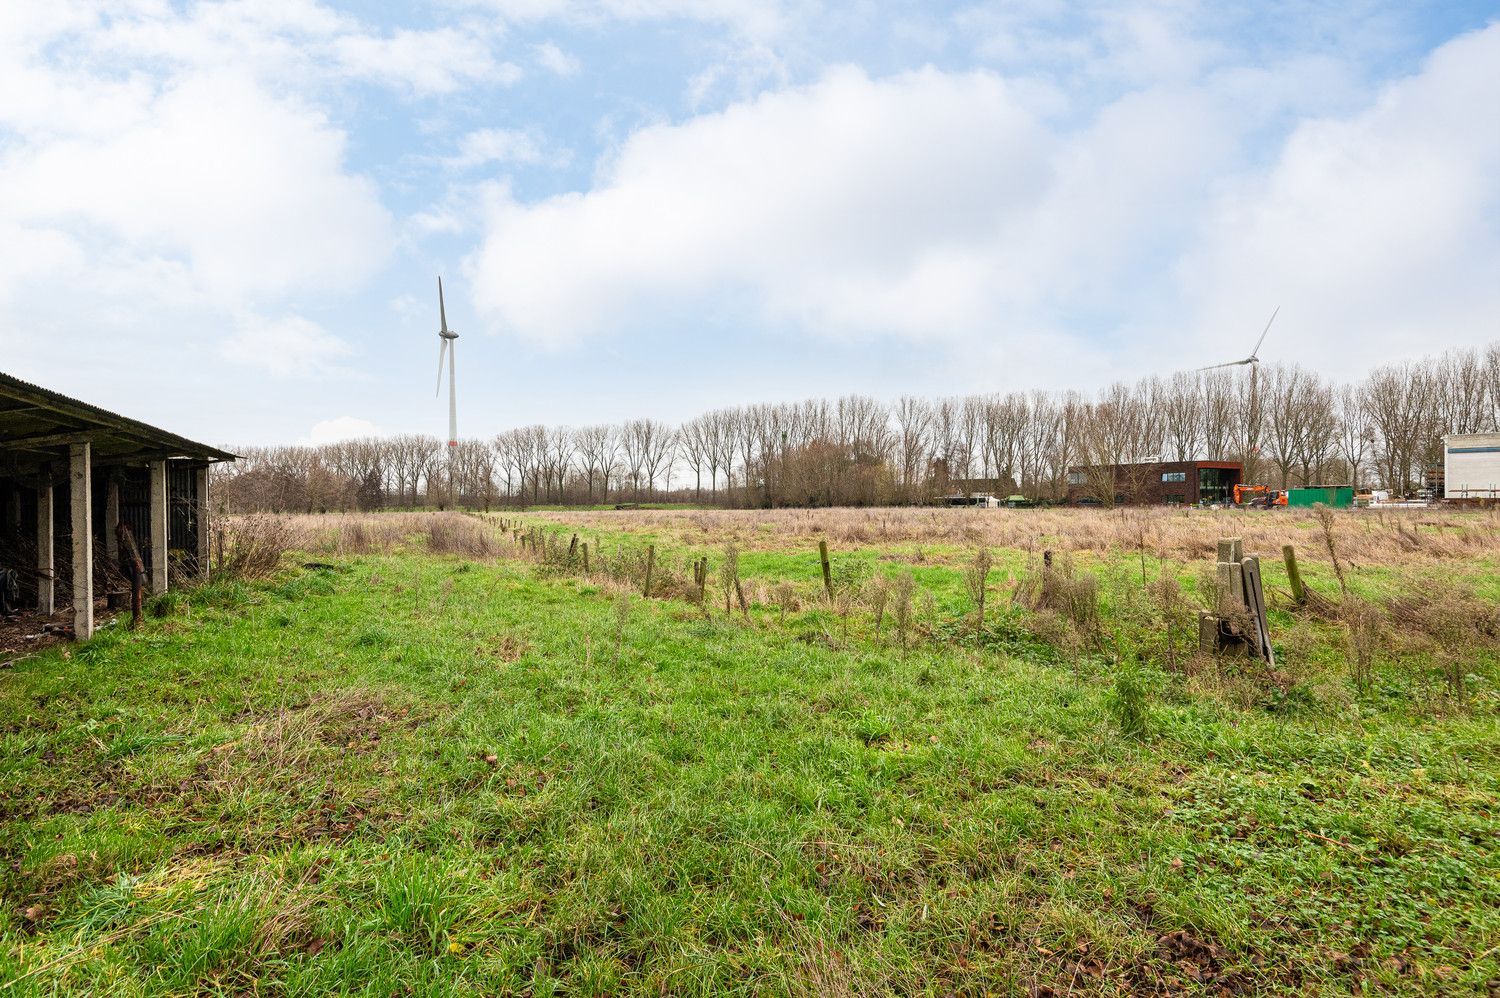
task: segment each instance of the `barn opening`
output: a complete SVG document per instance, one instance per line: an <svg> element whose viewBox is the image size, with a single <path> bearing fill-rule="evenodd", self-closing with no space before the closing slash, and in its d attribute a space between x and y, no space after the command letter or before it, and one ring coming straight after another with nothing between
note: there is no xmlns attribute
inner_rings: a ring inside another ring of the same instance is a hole
<svg viewBox="0 0 1500 998"><path fill-rule="evenodd" d="M81 640L92 635L97 601L115 598L129 585L121 542L125 532L136 544L145 567L146 588L153 593L165 592L173 579L207 574L209 564L210 516L208 469L215 462L235 460L234 455L0 372L0 611L10 618L26 612L48 622L63 608L71 610L71 632Z"/></svg>

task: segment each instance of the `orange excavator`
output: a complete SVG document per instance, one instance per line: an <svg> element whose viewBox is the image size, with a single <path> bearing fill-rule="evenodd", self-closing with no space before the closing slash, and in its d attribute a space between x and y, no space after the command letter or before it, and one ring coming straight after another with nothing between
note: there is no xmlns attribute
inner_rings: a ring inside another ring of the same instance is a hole
<svg viewBox="0 0 1500 998"><path fill-rule="evenodd" d="M1287 495L1285 491L1272 489L1264 485L1249 485L1235 484L1233 488L1233 500L1235 505L1248 505L1252 507L1265 508L1287 505Z"/></svg>

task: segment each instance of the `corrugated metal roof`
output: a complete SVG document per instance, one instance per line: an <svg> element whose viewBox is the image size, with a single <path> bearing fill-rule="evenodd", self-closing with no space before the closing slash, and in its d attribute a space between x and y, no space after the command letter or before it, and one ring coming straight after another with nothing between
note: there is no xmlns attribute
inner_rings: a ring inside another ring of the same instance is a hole
<svg viewBox="0 0 1500 998"><path fill-rule="evenodd" d="M210 461L234 461L236 455L130 418L0 372L0 452L42 451L62 445L67 437L87 436L102 456L127 457L133 454L160 454Z"/></svg>

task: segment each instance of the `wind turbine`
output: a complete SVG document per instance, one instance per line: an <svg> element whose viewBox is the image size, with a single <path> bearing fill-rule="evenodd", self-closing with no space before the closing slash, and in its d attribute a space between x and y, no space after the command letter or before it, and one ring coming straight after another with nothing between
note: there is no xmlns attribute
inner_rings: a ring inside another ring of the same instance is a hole
<svg viewBox="0 0 1500 998"><path fill-rule="evenodd" d="M1271 325L1279 312L1279 304L1273 312L1254 348L1247 358L1199 368L1199 372L1216 369L1240 366L1250 366L1249 387L1249 409L1247 414L1245 467L1249 469L1253 468L1254 455L1259 454L1258 435L1260 424L1260 415L1258 393L1258 372L1260 361L1258 354Z"/></svg>
<svg viewBox="0 0 1500 998"><path fill-rule="evenodd" d="M443 365L446 358L448 366L449 409L448 456L449 500L453 500L454 474L454 464L457 446L455 352L458 334L447 327L445 307L441 277L439 275L438 283L440 310L440 349L437 388L434 396L440 396L442 385Z"/></svg>
<svg viewBox="0 0 1500 998"><path fill-rule="evenodd" d="M1279 312L1279 304L1266 324L1266 325L1252 352L1247 358L1208 366L1196 370L1201 371L1237 366L1252 365L1252 377L1260 362L1258 352L1268 332L1271 325Z"/></svg>

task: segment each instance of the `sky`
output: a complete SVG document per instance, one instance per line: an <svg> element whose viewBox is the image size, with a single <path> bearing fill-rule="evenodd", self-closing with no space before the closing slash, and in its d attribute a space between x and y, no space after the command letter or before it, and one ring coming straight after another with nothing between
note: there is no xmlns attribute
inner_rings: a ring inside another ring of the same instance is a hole
<svg viewBox="0 0 1500 998"><path fill-rule="evenodd" d="M906 3L770 0L448 0L346 4L305 1L11 0L0 5L0 370L212 444L316 443L371 433L446 433L446 399L435 398L439 274L457 342L459 435L482 438L528 423L583 425L643 416L678 421L715 406L859 393L885 399L1038 389L1083 389L1242 357L1280 306L1260 356L1348 380L1379 364L1500 339L1500 4L1404 0L1319 3L1086 2Z"/></svg>

